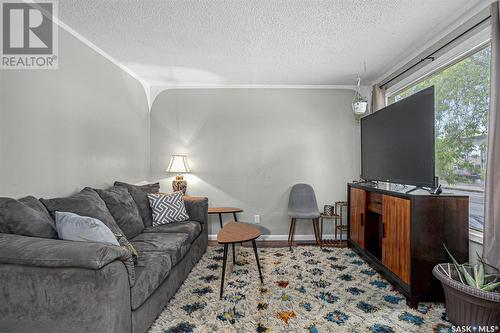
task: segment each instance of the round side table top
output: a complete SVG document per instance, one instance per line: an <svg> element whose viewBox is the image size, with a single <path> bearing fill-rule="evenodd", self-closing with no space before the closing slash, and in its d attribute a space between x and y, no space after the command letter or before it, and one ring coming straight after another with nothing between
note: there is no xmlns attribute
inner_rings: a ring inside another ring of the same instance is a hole
<svg viewBox="0 0 500 333"><path fill-rule="evenodd" d="M224 244L231 243L236 243L254 240L259 237L261 233L260 229L251 224L242 222L230 222L225 224L223 228L218 232L217 239L218 243Z"/></svg>
<svg viewBox="0 0 500 333"><path fill-rule="evenodd" d="M243 209L234 207L210 207L212 208L208 208L208 213L211 214L234 213L238 213L243 212Z"/></svg>

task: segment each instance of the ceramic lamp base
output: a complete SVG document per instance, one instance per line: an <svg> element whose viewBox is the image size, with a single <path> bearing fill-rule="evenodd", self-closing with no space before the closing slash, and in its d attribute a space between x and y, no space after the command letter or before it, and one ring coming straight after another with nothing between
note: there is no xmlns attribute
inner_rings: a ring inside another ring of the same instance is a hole
<svg viewBox="0 0 500 333"><path fill-rule="evenodd" d="M178 175L174 181L173 179L172 186L174 192L181 191L184 193L182 194L186 194L187 186L187 182L188 181L184 180L182 175Z"/></svg>

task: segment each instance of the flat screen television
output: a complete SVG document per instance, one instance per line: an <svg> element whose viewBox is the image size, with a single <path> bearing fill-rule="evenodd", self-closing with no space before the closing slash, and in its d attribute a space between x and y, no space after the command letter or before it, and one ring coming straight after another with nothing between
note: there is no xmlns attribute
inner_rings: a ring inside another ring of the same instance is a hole
<svg viewBox="0 0 500 333"><path fill-rule="evenodd" d="M435 137L435 120L434 87L432 86L386 107L361 119L361 178L370 181L380 181L424 187L435 187Z"/></svg>

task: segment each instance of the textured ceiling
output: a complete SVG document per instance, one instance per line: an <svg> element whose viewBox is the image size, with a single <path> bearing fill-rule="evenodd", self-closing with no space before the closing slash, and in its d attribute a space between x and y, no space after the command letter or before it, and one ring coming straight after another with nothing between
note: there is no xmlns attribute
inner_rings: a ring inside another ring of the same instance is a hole
<svg viewBox="0 0 500 333"><path fill-rule="evenodd" d="M131 70L152 86L177 85L247 84L352 85L357 73L361 74L365 83L370 83L469 10L482 1L476 0L301 0L294 1L276 0L148 1L59 0L59 17L63 22Z"/></svg>

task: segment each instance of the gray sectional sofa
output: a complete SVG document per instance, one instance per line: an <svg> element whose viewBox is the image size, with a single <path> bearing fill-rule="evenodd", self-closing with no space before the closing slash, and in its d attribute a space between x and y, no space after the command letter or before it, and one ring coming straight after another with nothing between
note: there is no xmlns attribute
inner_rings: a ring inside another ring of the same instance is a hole
<svg viewBox="0 0 500 333"><path fill-rule="evenodd" d="M121 247L92 242L80 242L60 240L48 236L36 237L16 234L0 228L0 332L65 332L76 333L80 332L109 333L145 332L159 314L207 249L208 237L207 231L208 207L208 198L185 197L185 204L189 217L189 221L151 227L146 221L143 231L129 240L138 251L138 259L135 264L128 250ZM33 202L33 197L29 197L30 205L41 211L43 206ZM132 188L129 194L141 195ZM141 214L143 219L148 217ZM2 214L0 205L0 219Z"/></svg>

